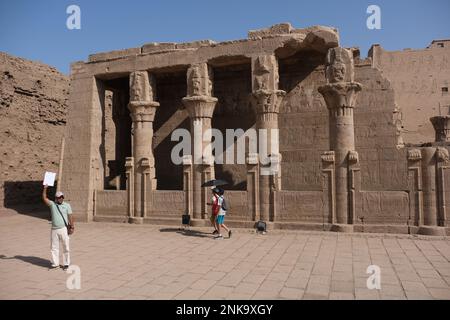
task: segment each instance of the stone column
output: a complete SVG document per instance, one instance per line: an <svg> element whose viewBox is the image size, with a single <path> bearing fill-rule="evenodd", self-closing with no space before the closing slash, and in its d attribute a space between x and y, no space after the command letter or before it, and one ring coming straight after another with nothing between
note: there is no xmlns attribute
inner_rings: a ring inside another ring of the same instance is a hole
<svg viewBox="0 0 450 320"><path fill-rule="evenodd" d="M126 179L127 201L127 214L130 220L133 218L134 214L134 161L133 157L127 157L125 163Z"/></svg>
<svg viewBox="0 0 450 320"><path fill-rule="evenodd" d="M158 102L153 101L153 91L152 82L147 71L137 71L130 74L130 101L128 105L133 124L132 127L133 133L132 146L134 162L134 217L130 220L135 223L142 223L146 207L145 200L144 189L146 175L144 171L148 172L149 182L150 185L148 189L152 190L156 189L156 185L153 152L152 146L153 130L153 122L157 107L160 106Z"/></svg>
<svg viewBox="0 0 450 320"><path fill-rule="evenodd" d="M355 151L355 141L354 130L353 109L355 105L357 94L362 88L361 84L354 82L354 65L352 52L343 48L337 47L329 50L327 57L327 66L326 70L327 84L319 88L319 91L323 96L329 112L330 136L330 149L335 151L336 214L336 223L335 230L351 231L351 227L346 226L350 223L349 204L349 170L348 155L350 151Z"/></svg>
<svg viewBox="0 0 450 320"><path fill-rule="evenodd" d="M248 209L250 214L253 221L257 221L260 220L259 200L259 158L258 154L251 153L246 156L247 174L247 199Z"/></svg>
<svg viewBox="0 0 450 320"><path fill-rule="evenodd" d="M408 226L410 230L410 233L416 233L419 226L423 225L423 203L422 162L422 153L420 149L409 149L407 154L408 166L408 181L410 196L410 205Z"/></svg>
<svg viewBox="0 0 450 320"><path fill-rule="evenodd" d="M436 157L435 159L436 148L432 147L422 148L422 159L423 203L423 208L424 220L423 222L425 226L437 226L437 211L436 178Z"/></svg>
<svg viewBox="0 0 450 320"><path fill-rule="evenodd" d="M322 173L324 197L324 216L328 217L327 223L331 225L331 224L335 223L335 168L335 151L326 151L321 154L322 166Z"/></svg>
<svg viewBox="0 0 450 320"><path fill-rule="evenodd" d="M193 209L193 204L192 181L192 156L190 155L184 155L182 160L183 168L183 190L185 194L185 210L184 214L187 214L192 215Z"/></svg>
<svg viewBox="0 0 450 320"><path fill-rule="evenodd" d="M450 165L450 161L449 150L444 147L438 147L436 153L437 162L436 166L437 182L437 196L438 213L437 222L438 226L447 227L448 222L447 217L446 203L448 202L450 193L446 189L446 176L446 172L450 172Z"/></svg>
<svg viewBox="0 0 450 320"><path fill-rule="evenodd" d="M206 62L191 65L187 72L187 89L188 87L187 97L183 98L183 103L187 111L191 121L191 134L192 138L191 149L193 164L193 219L200 219L205 218L207 211L207 190L201 187L202 183L209 179L214 179L214 166L212 154L212 150L208 146L210 147L211 139L211 121L218 99L212 96L212 74Z"/></svg>
<svg viewBox="0 0 450 320"><path fill-rule="evenodd" d="M435 142L450 142L450 116L435 116L437 117L432 117L430 120L435 130Z"/></svg>
<svg viewBox="0 0 450 320"><path fill-rule="evenodd" d="M422 159L421 166L423 189L422 193L423 197L423 223L419 228L418 233L421 234L443 236L446 234L445 228L441 226L442 222L440 215L441 211L446 211L439 208L440 200L440 191L441 189L439 185L440 179L438 179L439 167L438 163L443 159L448 158L448 152L445 148L425 147L421 149Z"/></svg>
<svg viewBox="0 0 450 320"><path fill-rule="evenodd" d="M278 69L278 63L274 55L263 55L252 58L252 100L254 109L256 113L256 128L258 132L258 149L260 165L259 168L260 175L259 180L260 219L267 222L273 221L274 215L273 209L275 188L272 184L277 180L276 184L282 184L279 179L274 179L270 177L279 174L280 166L276 159L282 159L279 154L278 117L281 102L286 92L278 89L279 80Z"/></svg>

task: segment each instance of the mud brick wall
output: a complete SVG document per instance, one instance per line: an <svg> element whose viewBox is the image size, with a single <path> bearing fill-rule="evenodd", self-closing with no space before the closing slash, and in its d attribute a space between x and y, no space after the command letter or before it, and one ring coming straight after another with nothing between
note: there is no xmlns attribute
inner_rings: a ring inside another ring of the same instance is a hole
<svg viewBox="0 0 450 320"><path fill-rule="evenodd" d="M69 78L48 65L19 58L0 52L0 207L12 207L17 205L41 203L42 182L45 171L57 172L59 161L61 139L63 134L67 116L67 102L69 87Z"/></svg>

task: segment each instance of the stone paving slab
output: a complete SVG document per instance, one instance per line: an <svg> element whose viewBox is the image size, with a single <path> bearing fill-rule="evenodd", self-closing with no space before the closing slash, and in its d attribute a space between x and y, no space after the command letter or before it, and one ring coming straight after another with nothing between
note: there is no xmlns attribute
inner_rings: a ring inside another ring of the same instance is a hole
<svg viewBox="0 0 450 320"><path fill-rule="evenodd" d="M318 232L284 231L278 230L262 235L246 229L234 229L232 239L214 240L208 228L195 228L196 232L182 231L175 227L102 223L77 223L75 235L71 236L72 263L81 269L81 288L69 290L66 285L69 274L60 269L48 270L50 253L50 225L46 220L29 216L9 213L0 215L0 299L226 299L345 299L399 299L441 299L450 300L450 241L448 237L437 238L421 236L370 234L350 234ZM381 269L381 289L368 290L366 269L370 265L378 265Z"/></svg>

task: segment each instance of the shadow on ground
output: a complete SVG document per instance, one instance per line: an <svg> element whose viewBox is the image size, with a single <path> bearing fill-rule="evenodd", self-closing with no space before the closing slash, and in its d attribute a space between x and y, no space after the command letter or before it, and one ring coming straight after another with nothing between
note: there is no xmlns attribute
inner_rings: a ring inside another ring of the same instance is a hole
<svg viewBox="0 0 450 320"><path fill-rule="evenodd" d="M49 260L38 257L32 256L24 256L18 255L11 257L7 257L4 255L0 255L0 259L4 260L8 260L15 259L41 267L48 268L51 266L51 262Z"/></svg>
<svg viewBox="0 0 450 320"><path fill-rule="evenodd" d="M171 232L180 234L184 236L197 237L207 238L211 238L212 236L212 234L207 232L204 232L196 230L180 228L163 228L158 231L163 232Z"/></svg>

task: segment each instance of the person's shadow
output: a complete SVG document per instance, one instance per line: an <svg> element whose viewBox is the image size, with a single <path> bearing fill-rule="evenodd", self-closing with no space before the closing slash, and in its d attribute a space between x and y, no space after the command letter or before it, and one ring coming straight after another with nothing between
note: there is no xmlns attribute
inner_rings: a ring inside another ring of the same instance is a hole
<svg viewBox="0 0 450 320"><path fill-rule="evenodd" d="M182 228L163 228L158 231L163 232L173 232L186 236L195 237L199 237L206 238L211 237L213 236L209 233L199 231L195 230L188 229Z"/></svg>
<svg viewBox="0 0 450 320"><path fill-rule="evenodd" d="M40 267L48 268L51 266L51 262L49 260L38 257L32 256L24 256L18 255L11 257L7 257L4 255L0 255L0 259L7 260L15 259L23 261Z"/></svg>

